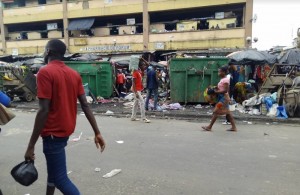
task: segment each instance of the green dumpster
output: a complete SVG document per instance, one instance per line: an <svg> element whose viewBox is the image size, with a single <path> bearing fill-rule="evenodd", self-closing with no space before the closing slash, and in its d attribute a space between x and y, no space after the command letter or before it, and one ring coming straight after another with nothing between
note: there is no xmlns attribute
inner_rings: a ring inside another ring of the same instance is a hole
<svg viewBox="0 0 300 195"><path fill-rule="evenodd" d="M204 92L206 88L210 85L216 85L219 81L218 72L218 68L228 63L228 58L179 58L177 59L172 59L170 63L170 76L171 98L172 102L189 103L200 103L205 102L204 96Z"/></svg>
<svg viewBox="0 0 300 195"><path fill-rule="evenodd" d="M112 96L113 92L113 76L111 64L108 62L83 62L66 61L65 64L75 70L81 75L82 80L83 84L88 83L92 93L96 96L100 96L104 98L109 98Z"/></svg>

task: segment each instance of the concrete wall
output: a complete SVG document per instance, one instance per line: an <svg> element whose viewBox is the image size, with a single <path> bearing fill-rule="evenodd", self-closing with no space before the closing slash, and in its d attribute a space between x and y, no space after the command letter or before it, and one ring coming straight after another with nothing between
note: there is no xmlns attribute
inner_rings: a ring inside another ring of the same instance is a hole
<svg viewBox="0 0 300 195"><path fill-rule="evenodd" d="M116 15L136 13L142 13L142 0L113 0L112 3L105 3L105 0L92 0L90 1L76 1L68 3L68 17L71 18L88 17L103 16ZM7 24L25 22L29 22L50 20L63 19L63 8L62 3L52 4L42 5L38 5L32 1L32 5L36 6L31 6L19 8L7 9L4 10L4 23ZM159 11L177 9L181 9L199 7L239 3L245 3L247 0L227 0L226 2L222 0L213 0L215 1L207 0L163 0L149 0L149 11ZM57 1L51 0L55 3Z"/></svg>

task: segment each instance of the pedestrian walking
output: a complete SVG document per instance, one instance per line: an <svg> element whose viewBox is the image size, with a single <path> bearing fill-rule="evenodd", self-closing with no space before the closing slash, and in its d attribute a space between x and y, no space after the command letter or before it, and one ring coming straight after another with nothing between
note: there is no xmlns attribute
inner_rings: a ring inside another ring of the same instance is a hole
<svg viewBox="0 0 300 195"><path fill-rule="evenodd" d="M214 124L218 117L218 116L222 115L226 115L230 122L232 127L227 131L237 131L237 129L232 115L229 109L229 101L230 103L229 91L230 79L226 76L227 74L228 68L227 66L223 66L218 70L218 74L221 79L216 89L210 89L210 94L214 94L213 93L217 94L218 98L218 103L216 104L210 124L207 126L203 126L202 129L206 131L211 131Z"/></svg>
<svg viewBox="0 0 300 195"><path fill-rule="evenodd" d="M142 74L141 70L138 70L134 69L132 75L132 90L134 94L134 102L132 112L131 120L134 121L138 121L138 119L136 117L138 106L140 107L141 117L142 121L146 123L150 123L150 120L147 119L145 115L145 105L144 100L141 93L143 90L142 78Z"/></svg>
<svg viewBox="0 0 300 195"><path fill-rule="evenodd" d="M117 88L119 96L120 98L121 96L121 94L125 88L126 77L124 73L123 74L122 70L118 70L117 77Z"/></svg>
<svg viewBox="0 0 300 195"><path fill-rule="evenodd" d="M148 68L147 77L147 84L146 89L147 87L147 93L145 109L148 110L149 110L149 101L153 93L154 101L154 110L157 110L158 96L158 85L159 83L157 74L153 66L149 66Z"/></svg>
<svg viewBox="0 0 300 195"><path fill-rule="evenodd" d="M46 46L44 56L46 66L40 70L37 76L37 95L39 99L39 109L36 116L33 130L25 156L25 161L35 160L35 145L40 135L43 140L43 151L46 158L48 176L47 183L47 188L46 195L53 195L56 188L66 195L79 195L80 193L76 186L71 182L67 175L66 162L66 157L65 148L70 135L74 132L76 123L77 107L77 99L79 99L82 109L91 125L93 129L95 136L94 140L97 148L100 148L101 152L103 152L105 147L105 142L100 132L95 119L88 105L80 76L78 73L67 66L62 61L66 50L66 46L61 40L50 40Z"/></svg>

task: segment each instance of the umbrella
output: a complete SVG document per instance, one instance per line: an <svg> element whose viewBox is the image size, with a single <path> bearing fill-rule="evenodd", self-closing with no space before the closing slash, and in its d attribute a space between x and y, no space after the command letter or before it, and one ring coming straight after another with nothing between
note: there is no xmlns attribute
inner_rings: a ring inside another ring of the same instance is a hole
<svg viewBox="0 0 300 195"><path fill-rule="evenodd" d="M151 65L157 68L164 68L164 65L153 61L151 61L150 64Z"/></svg>
<svg viewBox="0 0 300 195"><path fill-rule="evenodd" d="M282 52L282 56L281 54L279 58L279 63L282 64L299 64L300 66L300 49L292 49L287 51L283 53Z"/></svg>
<svg viewBox="0 0 300 195"><path fill-rule="evenodd" d="M34 64L29 68L38 68L38 69L42 67L43 66L45 65L43 64Z"/></svg>
<svg viewBox="0 0 300 195"><path fill-rule="evenodd" d="M42 58L34 58L32 59L27 60L23 63L26 65L39 64L43 64L44 63L44 59Z"/></svg>
<svg viewBox="0 0 300 195"><path fill-rule="evenodd" d="M244 51L240 51L234 52L232 53L227 56L231 61L232 63L242 65L249 65L256 64L258 65L267 63L268 64L272 64L276 63L276 56L273 55L263 51L251 50L242 50Z"/></svg>

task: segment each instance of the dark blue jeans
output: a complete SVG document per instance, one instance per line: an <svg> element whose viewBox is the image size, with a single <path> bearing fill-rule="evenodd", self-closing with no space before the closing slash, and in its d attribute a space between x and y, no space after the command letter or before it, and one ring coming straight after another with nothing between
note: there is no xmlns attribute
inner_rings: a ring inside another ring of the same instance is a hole
<svg viewBox="0 0 300 195"><path fill-rule="evenodd" d="M149 104L149 100L151 97L153 93L154 99L154 110L158 109L157 108L158 98L158 89L147 89L147 95L145 105L145 109L148 110Z"/></svg>
<svg viewBox="0 0 300 195"><path fill-rule="evenodd" d="M80 195L80 193L76 186L71 182L67 175L66 162L66 157L65 148L67 144L68 138L69 137L62 138L58 138L53 136L49 136L44 138L43 139L43 151L45 155L47 164L48 180L48 186L52 187L56 187L58 189L65 195Z"/></svg>

